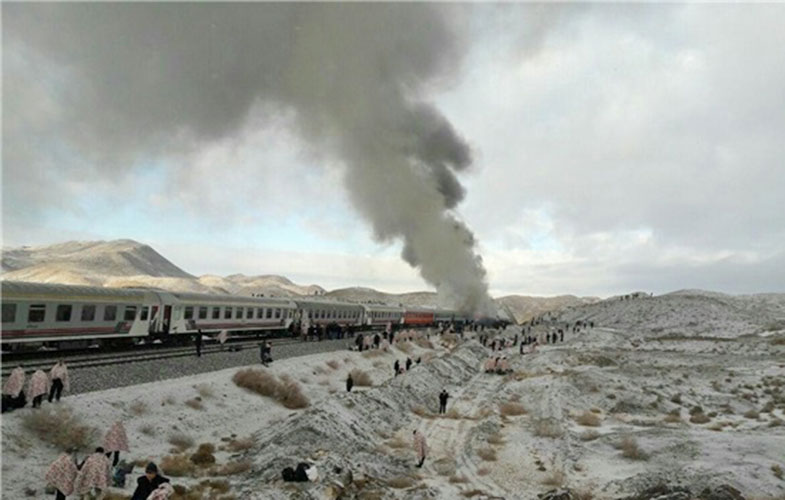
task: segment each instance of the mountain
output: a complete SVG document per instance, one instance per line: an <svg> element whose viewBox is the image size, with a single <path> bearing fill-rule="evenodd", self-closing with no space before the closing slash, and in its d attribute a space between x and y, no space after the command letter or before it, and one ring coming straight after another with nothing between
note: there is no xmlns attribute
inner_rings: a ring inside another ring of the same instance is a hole
<svg viewBox="0 0 785 500"><path fill-rule="evenodd" d="M507 309L514 317L517 322L523 322L547 312L556 311L560 311L568 308L580 306L593 303L601 300L596 297L578 297L571 295L566 295L551 297L544 297L513 295L510 295L495 299L497 304Z"/></svg>
<svg viewBox="0 0 785 500"><path fill-rule="evenodd" d="M326 293L325 295L336 300L343 300L357 302L367 302L399 305L400 304L412 307L438 307L440 306L436 292L429 292L425 291L394 294L378 291L374 289L361 287L350 287L334 290Z"/></svg>

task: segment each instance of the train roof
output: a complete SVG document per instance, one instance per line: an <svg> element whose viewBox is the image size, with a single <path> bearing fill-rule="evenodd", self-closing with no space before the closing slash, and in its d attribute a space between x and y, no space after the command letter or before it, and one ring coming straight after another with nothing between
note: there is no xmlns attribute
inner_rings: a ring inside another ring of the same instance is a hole
<svg viewBox="0 0 785 500"><path fill-rule="evenodd" d="M48 283L42 283L2 280L0 283L3 295L7 294L30 295L46 295L77 296L82 295L112 297L130 297L139 298L149 291L147 290L132 288L116 288L76 285L71 285Z"/></svg>
<svg viewBox="0 0 785 500"><path fill-rule="evenodd" d="M194 301L217 302L250 302L264 304L284 305L293 306L295 305L294 301L284 298L259 297L255 297L240 295L216 294L189 292L173 292L167 291L167 293L182 300Z"/></svg>
<svg viewBox="0 0 785 500"><path fill-rule="evenodd" d="M304 297L294 297L290 299L298 305L298 306L302 305L313 306L332 306L336 305L346 307L362 308L362 304L352 302L340 301L325 299L313 298L309 296Z"/></svg>

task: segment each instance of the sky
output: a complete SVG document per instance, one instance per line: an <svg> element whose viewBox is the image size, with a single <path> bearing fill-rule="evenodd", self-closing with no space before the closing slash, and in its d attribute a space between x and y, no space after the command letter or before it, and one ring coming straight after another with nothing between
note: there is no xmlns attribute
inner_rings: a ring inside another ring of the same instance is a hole
<svg viewBox="0 0 785 500"><path fill-rule="evenodd" d="M129 238L146 243L191 274L282 274L299 283L336 287L366 286L392 292L468 287L483 279L491 295L610 295L638 290L662 293L688 287L735 293L785 292L785 32L785 4L553 4L395 5L383 11L365 6L231 6L82 4L60 5L3 3L2 221L3 246L42 245L65 241ZM429 239L443 228L458 228L441 239Z"/></svg>

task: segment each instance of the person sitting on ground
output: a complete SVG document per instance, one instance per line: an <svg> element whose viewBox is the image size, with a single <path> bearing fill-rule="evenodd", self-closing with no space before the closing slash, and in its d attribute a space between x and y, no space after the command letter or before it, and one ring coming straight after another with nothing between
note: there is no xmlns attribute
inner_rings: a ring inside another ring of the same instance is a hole
<svg viewBox="0 0 785 500"><path fill-rule="evenodd" d="M351 373L349 373L346 380L346 386L347 392L351 392L352 389L354 384L353 377L352 379Z"/></svg>
<svg viewBox="0 0 785 500"><path fill-rule="evenodd" d="M6 380L2 393L2 412L11 411L15 409L24 407L26 404L26 396L23 389L26 381L26 376L23 368L19 366L14 369Z"/></svg>
<svg viewBox="0 0 785 500"><path fill-rule="evenodd" d="M146 465L145 474L137 479L137 486L131 499L132 500L147 500L149 496L163 484L165 483L169 483L169 479L163 476L158 474L158 469L155 463L151 462Z"/></svg>
<svg viewBox="0 0 785 500"><path fill-rule="evenodd" d="M41 370L36 370L31 377L29 385L29 393L32 400L32 408L39 408L44 397L49 391L48 384L49 380L45 372Z"/></svg>
<svg viewBox="0 0 785 500"><path fill-rule="evenodd" d="M126 483L126 476L132 472L134 467L133 463L129 464L122 460L114 467L112 477L112 486L120 488L124 488Z"/></svg>

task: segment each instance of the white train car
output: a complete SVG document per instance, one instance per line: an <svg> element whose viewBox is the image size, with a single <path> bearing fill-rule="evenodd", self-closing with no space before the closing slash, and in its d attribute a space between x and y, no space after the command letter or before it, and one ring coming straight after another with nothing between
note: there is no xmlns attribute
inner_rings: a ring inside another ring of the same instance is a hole
<svg viewBox="0 0 785 500"><path fill-rule="evenodd" d="M2 291L2 328L0 339L4 349L25 345L31 348L37 344L52 347L60 347L67 345L118 343L148 336L154 309L160 305L160 299L155 292L145 290L104 288L98 287L4 281L0 284Z"/></svg>
<svg viewBox="0 0 785 500"><path fill-rule="evenodd" d="M159 335L193 335L200 330L204 333L213 333L221 331L255 333L267 331L284 331L289 329L293 321L297 307L293 301L286 299L180 292L158 292L163 308L154 315L152 331Z"/></svg>
<svg viewBox="0 0 785 500"><path fill-rule="evenodd" d="M295 322L305 322L309 325L322 325L337 324L343 328L359 326L363 324L364 308L360 305L351 303L314 299L300 299L295 299L298 311L295 317Z"/></svg>
<svg viewBox="0 0 785 500"><path fill-rule="evenodd" d="M394 326L403 324L404 318L404 308L395 306L371 304L363 304L364 313L363 324L372 328L383 328L389 323Z"/></svg>

